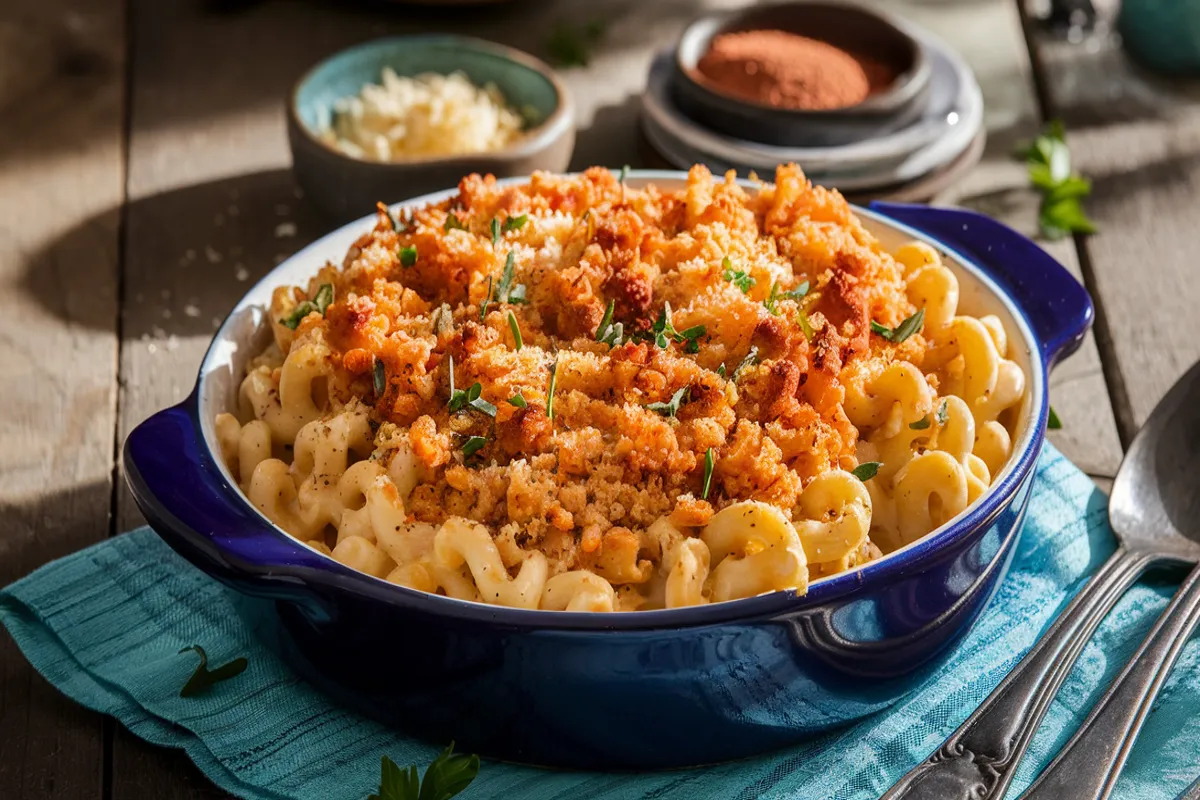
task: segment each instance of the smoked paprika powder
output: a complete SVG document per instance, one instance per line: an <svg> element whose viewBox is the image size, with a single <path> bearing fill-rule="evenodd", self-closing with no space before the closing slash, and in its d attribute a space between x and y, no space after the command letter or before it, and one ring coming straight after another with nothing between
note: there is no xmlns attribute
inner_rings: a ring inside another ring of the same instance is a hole
<svg viewBox="0 0 1200 800"><path fill-rule="evenodd" d="M896 72L880 62L853 54L823 41L780 30L765 29L726 33L715 37L697 64L697 72L714 88L728 95L772 107L799 110L829 110L849 107L862 102L872 94L888 87L895 80Z"/></svg>

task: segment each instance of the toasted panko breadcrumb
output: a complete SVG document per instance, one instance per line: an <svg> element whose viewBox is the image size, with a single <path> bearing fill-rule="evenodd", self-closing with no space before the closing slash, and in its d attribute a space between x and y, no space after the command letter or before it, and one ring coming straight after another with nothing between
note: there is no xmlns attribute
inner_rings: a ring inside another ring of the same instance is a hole
<svg viewBox="0 0 1200 800"><path fill-rule="evenodd" d="M569 178L536 173L528 183L502 186L489 176L463 178L454 197L393 217L381 206L375 228L355 242L340 268L326 268L308 285L308 298L324 283L333 283L335 299L322 315L309 313L294 330L279 330L282 347L319 339L333 353L326 390L334 407L362 400L390 438L404 429L424 477L405 504L410 518L433 524L459 514L487 525L511 567L523 550L539 549L549 557L553 573L584 566L618 585L647 581L662 543L648 527L665 518L683 532L701 527L720 509L738 500L759 499L791 513L809 480L853 460L858 432L843 412L844 387L898 356L919 365L926 345L919 334L898 345L869 337L871 319L894 326L913 312L898 264L863 227L839 193L813 186L795 165L778 168L774 183L748 193L728 174L722 182L697 165L682 191L631 188L600 167ZM482 406L463 401L451 410L451 386L464 393L477 383ZM704 495L705 453L715 456L708 494ZM303 301L300 292L281 289L286 304Z"/></svg>

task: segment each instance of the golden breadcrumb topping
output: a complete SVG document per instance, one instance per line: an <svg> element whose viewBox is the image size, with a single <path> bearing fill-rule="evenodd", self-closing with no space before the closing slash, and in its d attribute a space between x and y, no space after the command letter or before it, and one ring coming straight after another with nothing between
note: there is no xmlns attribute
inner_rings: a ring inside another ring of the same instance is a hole
<svg viewBox="0 0 1200 800"><path fill-rule="evenodd" d="M328 348L326 398L336 406L360 402L370 407L378 443L405 432L424 473L404 506L410 519L437 524L457 514L486 524L509 564L519 562L521 550L542 550L556 573L580 567L606 574L646 562L658 545L645 529L664 515L681 527L704 525L715 512L737 500L762 500L791 514L801 491L815 476L836 468L854 468L857 431L843 411L844 387L899 358L920 367L927 344L919 333L896 345L870 333L870 319L894 327L916 310L906 297L901 269L861 225L840 193L813 186L796 166L780 167L772 183L747 192L728 174L722 182L697 165L683 190L633 189L601 167L568 178L536 173L527 184L501 186L491 176L463 178L453 198L392 218L381 205L375 228L355 242L340 268L328 265L305 288L278 289L274 304L287 312L331 283L334 297L323 313L303 315L294 331L273 320L284 352L297 341L320 342ZM705 496L706 455L711 448L711 475Z"/></svg>

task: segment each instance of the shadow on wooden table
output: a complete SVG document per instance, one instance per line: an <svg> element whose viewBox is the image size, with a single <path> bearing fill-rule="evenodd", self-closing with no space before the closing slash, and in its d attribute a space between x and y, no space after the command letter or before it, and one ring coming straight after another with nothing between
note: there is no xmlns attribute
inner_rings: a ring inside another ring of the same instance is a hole
<svg viewBox="0 0 1200 800"><path fill-rule="evenodd" d="M126 251L122 273L122 337L125 344L141 339L210 335L238 299L276 264L331 228L302 198L288 169L248 174L174 190L131 201L125 211L125 241L137 240L140 247ZM86 221L29 258L21 284L47 311L76 323L105 329L112 322L88 314L88 298L77 294L68 255L88 246L97 226L111 226L115 210Z"/></svg>

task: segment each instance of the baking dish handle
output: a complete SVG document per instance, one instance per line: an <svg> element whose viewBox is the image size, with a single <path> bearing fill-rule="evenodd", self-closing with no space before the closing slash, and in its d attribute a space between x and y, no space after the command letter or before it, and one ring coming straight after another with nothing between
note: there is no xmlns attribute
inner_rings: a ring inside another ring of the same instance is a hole
<svg viewBox="0 0 1200 800"><path fill-rule="evenodd" d="M202 570L245 594L295 602L312 618L329 619L332 605L323 601L306 575L321 581L335 577L329 574L344 568L278 531L248 505L237 488L228 482L202 442L192 397L182 404L158 412L136 427L127 438L122 452L125 477L136 502L151 526L170 546Z"/></svg>
<svg viewBox="0 0 1200 800"><path fill-rule="evenodd" d="M932 237L982 268L1014 299L1025 314L1041 346L1047 369L1074 352L1078 348L1093 320L1094 310L1089 294L1066 269L1034 242L1005 225L977 212L912 204L877 202L870 203L871 210Z"/></svg>

